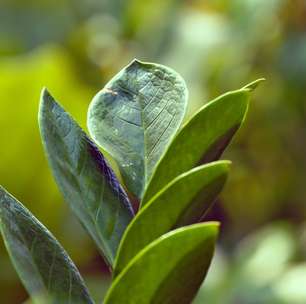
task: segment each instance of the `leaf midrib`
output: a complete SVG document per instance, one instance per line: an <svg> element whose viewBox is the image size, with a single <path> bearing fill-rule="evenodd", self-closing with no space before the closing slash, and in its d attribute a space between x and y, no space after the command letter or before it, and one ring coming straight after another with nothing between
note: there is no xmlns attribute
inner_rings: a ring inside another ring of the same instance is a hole
<svg viewBox="0 0 306 304"><path fill-rule="evenodd" d="M163 79L162 77L161 82L155 93L151 98L151 100L149 99L147 104L144 102L145 103L141 103L139 100L139 104L141 109L141 114L140 112L141 118L141 123L143 131L143 137L144 147L143 151L144 171L144 183L142 191L141 196L143 195L145 189L145 185L147 182L149 178L148 177L147 159L148 155L147 146L147 140L146 131L150 125L154 123L155 119L159 116L164 109L166 107L162 108L162 109L150 123L147 127L145 127L144 116L144 111L145 109L156 97L160 90L162 90L165 79L165 74L163 74ZM158 138L155 144L150 152L150 154L152 153L158 143L159 140L163 135L165 131L168 127L172 120L170 122L162 133ZM138 90L138 95L143 97L144 100L146 99L146 96L141 93L140 94L140 90L144 88L149 82L150 84L150 79L142 88ZM168 100L166 104L167 106L168 102ZM152 74L154 74L153 71Z"/></svg>

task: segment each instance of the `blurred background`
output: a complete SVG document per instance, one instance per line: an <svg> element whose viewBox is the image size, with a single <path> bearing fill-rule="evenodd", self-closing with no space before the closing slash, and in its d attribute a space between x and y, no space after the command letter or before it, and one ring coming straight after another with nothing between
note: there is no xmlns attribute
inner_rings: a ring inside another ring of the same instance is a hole
<svg viewBox="0 0 306 304"><path fill-rule="evenodd" d="M209 100L228 90L238 89L253 80L264 76L267 80L254 92L248 117L245 124L223 157L233 160L232 171L225 190L209 216L222 221L222 230L217 252L210 273L195 302L214 304L306 304L306 298L306 103L306 0L234 0L230 1L178 0L58 0L0 0L0 183L20 200L55 234L79 267L96 299L101 299L109 281L107 270L94 245L69 211L55 185L41 146L37 122L37 114L40 90L45 85L85 129L87 107L95 93L116 73L133 58L166 64L178 71L186 80L190 93L188 116ZM0 244L0 303L21 304L28 298L9 260L1 239Z"/></svg>

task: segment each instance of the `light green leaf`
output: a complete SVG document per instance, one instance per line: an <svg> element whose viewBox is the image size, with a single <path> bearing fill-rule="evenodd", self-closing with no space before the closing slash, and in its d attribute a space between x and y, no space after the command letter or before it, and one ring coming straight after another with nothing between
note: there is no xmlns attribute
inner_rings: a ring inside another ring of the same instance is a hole
<svg viewBox="0 0 306 304"><path fill-rule="evenodd" d="M65 251L54 237L25 207L0 186L0 229L5 242L6 247L10 255L14 265L25 287L33 299L35 303L40 304L40 298L48 299L48 304L93 304L86 287L77 269Z"/></svg>
<svg viewBox="0 0 306 304"><path fill-rule="evenodd" d="M43 142L49 162L58 185L65 199L81 222L86 228L97 244L102 253L106 258L108 263L112 265L117 249L123 233L133 216L133 211L127 196L114 174L101 153L72 118L59 105L45 89L42 94L39 116L40 129Z"/></svg>
<svg viewBox="0 0 306 304"><path fill-rule="evenodd" d="M218 230L218 223L200 223L177 229L164 235L143 249L116 278L106 296L104 304L122 303L129 304L145 304L149 303L154 304L190 304L206 275L213 255L215 242Z"/></svg>
<svg viewBox="0 0 306 304"><path fill-rule="evenodd" d="M94 98L89 108L88 115L88 127L91 135L100 146L111 154L118 164L122 175L129 190L139 198L142 196L144 188L151 176L156 164L181 124L185 112L187 101L187 89L184 81L175 71L162 65L142 62L134 60L108 83Z"/></svg>
<svg viewBox="0 0 306 304"><path fill-rule="evenodd" d="M262 78L258 79L250 83L243 87L243 89L248 89L252 90L256 89L258 85L262 82L266 80L265 78Z"/></svg>
<svg viewBox="0 0 306 304"><path fill-rule="evenodd" d="M218 161L218 162L207 164L193 169L186 173L179 176L172 181L156 195L152 199L144 208L140 210L128 227L123 237L115 260L113 276L117 276L137 253L150 243L165 233L174 228L197 222L209 209L220 192L227 178L230 162L226 161Z"/></svg>
<svg viewBox="0 0 306 304"><path fill-rule="evenodd" d="M239 90L229 92L219 97L205 105L186 123L176 136L166 152L158 164L143 197L142 206L146 204L161 188L177 176L189 170L197 165L210 162L218 159L244 120L249 105L250 88L244 88Z"/></svg>

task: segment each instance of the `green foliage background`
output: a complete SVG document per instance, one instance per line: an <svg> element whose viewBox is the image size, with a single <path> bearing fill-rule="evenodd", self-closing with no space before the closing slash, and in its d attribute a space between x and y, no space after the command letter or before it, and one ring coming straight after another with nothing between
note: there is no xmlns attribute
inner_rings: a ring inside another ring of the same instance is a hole
<svg viewBox="0 0 306 304"><path fill-rule="evenodd" d="M175 69L185 78L190 92L188 115L211 99L228 90L236 89L257 78L264 76L267 80L254 94L246 123L227 152L226 158L233 160L232 171L224 193L209 217L219 219L223 222L219 250L206 285L199 296L199 303L205 299L209 303L305 303L306 268L303 259L306 255L305 201L306 159L306 101L305 96L306 74L306 5L304 0L236 0L230 1L128 0L86 0L40 1L1 0L0 8L0 183L23 202L56 235L87 278L93 291L101 297L101 282L107 283L107 273L98 276L99 271L105 269L92 243L64 204L51 175L40 142L37 120L38 101L41 88L47 86L68 111L85 127L87 107L92 97L114 74L135 57L145 61L159 62ZM0 303L21 303L26 297L1 242L0 247ZM263 271L272 263L274 271Z"/></svg>

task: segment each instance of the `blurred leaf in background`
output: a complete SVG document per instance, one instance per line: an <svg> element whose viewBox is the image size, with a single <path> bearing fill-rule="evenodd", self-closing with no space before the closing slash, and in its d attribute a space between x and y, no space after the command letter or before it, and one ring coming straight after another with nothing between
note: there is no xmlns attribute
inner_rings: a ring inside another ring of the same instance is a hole
<svg viewBox="0 0 306 304"><path fill-rule="evenodd" d="M297 234L293 227L283 222L264 227L240 241L233 253L230 255L220 249L216 256L210 272L205 283L196 298L195 304L206 303L220 304L225 303L232 304L236 303L251 304L259 303L280 304L301 304L306 302L306 295L304 285L306 279L305 264L301 256L301 249L298 243Z"/></svg>
<svg viewBox="0 0 306 304"><path fill-rule="evenodd" d="M187 118L206 102L225 92L242 86L250 81L264 76L268 80L255 94L244 129L240 131L224 158L233 159L233 170L223 196L211 211L210 218L223 221L220 245L219 269L236 269L235 261L243 257L232 258L237 252L241 239L268 223L281 219L299 233L303 230L306 214L305 188L306 172L306 113L305 87L306 79L306 4L304 0L216 0L160 0L156 1L86 0L40 1L2 0L0 6L0 134L2 145L0 151L0 183L26 203L27 207L58 237L71 256L90 279L96 282L96 275L103 266L102 262L96 259L96 251L73 216L68 212L54 183L42 150L37 124L38 95L43 85L47 87L84 128L88 103L92 97L119 70L135 57L145 61L152 61L167 65L178 71L186 80L190 94ZM304 303L302 283L305 279L305 265L301 264L286 266L276 280L269 278L270 274L262 273L268 285L255 288L250 274L245 274L251 266L244 262L238 276L246 284L235 285L239 293L231 291L234 295L224 299L222 290L228 291L227 283L216 285L220 290L220 298L210 298L209 303L235 303L235 295L241 294L243 303L253 303L248 294L263 294L255 303ZM21 288L20 294L14 292L19 285L5 251L0 250L0 285L1 301L7 303L19 303L26 297ZM290 262L294 260L289 253L302 243L289 232L281 232L285 240L280 243L286 246ZM268 240L266 247L279 254L278 241ZM266 255L269 261L278 260L271 253ZM207 287L207 298L211 294ZM301 255L306 255L305 247Z"/></svg>

